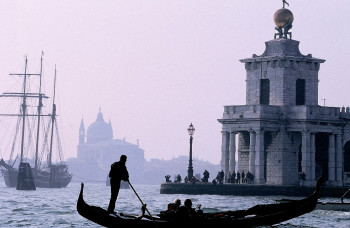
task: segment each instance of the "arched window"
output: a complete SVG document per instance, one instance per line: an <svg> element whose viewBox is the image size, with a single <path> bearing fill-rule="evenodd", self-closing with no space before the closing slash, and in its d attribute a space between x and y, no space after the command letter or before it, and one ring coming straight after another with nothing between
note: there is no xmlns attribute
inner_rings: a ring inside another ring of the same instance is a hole
<svg viewBox="0 0 350 228"><path fill-rule="evenodd" d="M344 172L350 172L350 141L349 141L345 144L344 149Z"/></svg>

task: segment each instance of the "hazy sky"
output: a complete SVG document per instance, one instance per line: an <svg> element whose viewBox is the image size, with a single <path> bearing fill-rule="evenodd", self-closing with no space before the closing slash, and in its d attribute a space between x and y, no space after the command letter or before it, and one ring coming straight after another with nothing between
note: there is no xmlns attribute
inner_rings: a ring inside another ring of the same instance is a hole
<svg viewBox="0 0 350 228"><path fill-rule="evenodd" d="M95 120L100 106L106 121L111 120L115 137L133 143L139 138L141 148L145 150L145 159L160 158L168 159L189 153L189 139L187 128L191 121L196 129L194 136L193 156L218 164L221 158L221 126L217 121L222 115L224 105L245 105L245 67L239 60L264 53L265 42L273 39L275 26L272 18L276 10L282 7L282 0L173 0L73 1L69 0L49 1L27 1L1 0L0 5L0 93L5 92L13 82L8 73L23 72L25 55L27 55L31 71L39 72L40 56L44 51L44 77L53 78L55 64L57 65L58 109L62 140L65 158L76 157L80 120L84 119L86 129ZM294 22L291 31L294 39L300 41L300 51L305 55L310 53L317 58L326 59L319 72L319 104L323 106L324 98L327 106L341 107L350 105L349 77L350 33L350 1L287 0L294 15ZM1 156L8 156L6 151L1 151Z"/></svg>

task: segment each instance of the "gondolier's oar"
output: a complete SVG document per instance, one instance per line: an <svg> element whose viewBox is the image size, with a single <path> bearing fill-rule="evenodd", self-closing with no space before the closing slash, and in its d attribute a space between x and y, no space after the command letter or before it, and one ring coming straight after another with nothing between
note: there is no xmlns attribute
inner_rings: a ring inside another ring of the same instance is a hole
<svg viewBox="0 0 350 228"><path fill-rule="evenodd" d="M140 201L142 205L148 213L150 217L151 217L153 221L155 221L153 217L150 213L146 206L141 199L133 187L129 181L128 182L130 186L133 190L136 195Z"/></svg>
<svg viewBox="0 0 350 228"><path fill-rule="evenodd" d="M345 193L340 199L341 202L344 203L343 200L343 199L345 196L350 190L349 188L346 193L345 191ZM339 201L338 200L338 202L339 202Z"/></svg>

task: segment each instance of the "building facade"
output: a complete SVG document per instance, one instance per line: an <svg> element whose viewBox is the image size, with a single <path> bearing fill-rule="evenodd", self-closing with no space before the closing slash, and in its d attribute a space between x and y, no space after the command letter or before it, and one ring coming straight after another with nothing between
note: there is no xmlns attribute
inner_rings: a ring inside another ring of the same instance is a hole
<svg viewBox="0 0 350 228"><path fill-rule="evenodd" d="M143 183L144 167L145 160L144 157L144 150L140 148L138 142L135 144L128 142L124 139L113 139L113 130L111 122L105 122L101 110L100 110L95 121L86 130L82 119L79 131L79 144L77 147L77 157L83 166L87 166L83 169L93 169L88 178L91 178L95 175L93 179L97 179L104 182L106 179L112 163L119 160L121 155L124 154L127 156L127 161L126 165L129 173L131 182L139 183Z"/></svg>
<svg viewBox="0 0 350 228"><path fill-rule="evenodd" d="M299 41L294 40L286 35L272 40L265 43L266 47L265 52L259 56L254 54L251 58L239 60L245 65L246 73L246 105L234 106L225 106L222 118L218 119L222 126L221 168L226 174L235 170L254 173L254 184L296 185L300 184L300 175L303 171L306 175L305 185L312 186L316 183L317 178L322 175L327 180L326 185L337 186L350 185L350 115L349 108L327 107L318 105L318 73L321 65L326 60L315 58L310 54L304 56L299 50ZM234 159L238 156L237 165Z"/></svg>

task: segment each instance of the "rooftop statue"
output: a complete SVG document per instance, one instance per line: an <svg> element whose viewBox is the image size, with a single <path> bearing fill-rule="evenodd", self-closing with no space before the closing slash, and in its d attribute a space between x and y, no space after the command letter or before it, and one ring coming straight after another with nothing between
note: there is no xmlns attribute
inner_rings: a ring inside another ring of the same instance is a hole
<svg viewBox="0 0 350 228"><path fill-rule="evenodd" d="M287 4L289 7L289 3L286 2L286 0L282 0L283 4L283 8L285 8L285 4Z"/></svg>
<svg viewBox="0 0 350 228"><path fill-rule="evenodd" d="M290 40L292 36L292 33L288 31L292 28L293 19L294 19L293 13L289 10L285 8L285 4L287 4L289 7L289 3L286 2L286 0L282 0L283 4L283 8L280 9L276 11L273 18L276 25L275 30L279 31L277 32L279 33L275 33L274 38L275 40L277 35L278 35L278 38L283 38L288 39L288 34Z"/></svg>

